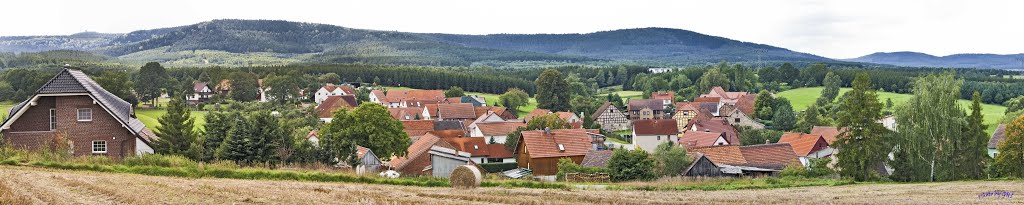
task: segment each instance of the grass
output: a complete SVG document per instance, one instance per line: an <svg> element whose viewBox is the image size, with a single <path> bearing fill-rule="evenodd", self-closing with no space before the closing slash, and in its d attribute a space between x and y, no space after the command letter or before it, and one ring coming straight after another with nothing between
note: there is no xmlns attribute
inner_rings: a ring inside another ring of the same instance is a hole
<svg viewBox="0 0 1024 205"><path fill-rule="evenodd" d="M148 129L155 130L159 125L159 118L167 112L165 108L158 108L154 109L136 109L136 117L145 124ZM191 115L195 121L195 130L202 130L206 122L205 117L208 111L192 111Z"/></svg>
<svg viewBox="0 0 1024 205"><path fill-rule="evenodd" d="M787 188L792 187L821 186L833 186L853 184L853 181L847 180L816 178L792 177L736 178L702 178L680 177L671 177L647 182L631 182L613 186L613 189L622 190L664 191L675 191L698 190L707 191L730 190L753 189Z"/></svg>
<svg viewBox="0 0 1024 205"><path fill-rule="evenodd" d="M794 110L799 111L806 109L809 105L813 104L820 95L824 87L812 87L810 88L799 88L777 93L775 96L787 98L791 103ZM987 104L982 104L982 113L984 117L984 122L988 127L988 134L993 133L999 121L1004 115L1007 108L1001 105ZM894 105L898 105L911 99L912 95L908 94L903 94L888 92L878 92L878 99L884 104L887 99L891 99ZM962 99L957 102L965 109L969 109L972 101ZM851 90L850 88L841 88L840 95Z"/></svg>
<svg viewBox="0 0 1024 205"><path fill-rule="evenodd" d="M614 94L618 94L624 101L628 99L642 99L643 92L641 91L615 91ZM603 94L595 95L598 97L605 97L611 93L605 93L607 94Z"/></svg>
<svg viewBox="0 0 1024 205"><path fill-rule="evenodd" d="M16 105L17 105L18 102L3 101L4 102L0 102L0 116L6 117L8 114L8 110Z"/></svg>

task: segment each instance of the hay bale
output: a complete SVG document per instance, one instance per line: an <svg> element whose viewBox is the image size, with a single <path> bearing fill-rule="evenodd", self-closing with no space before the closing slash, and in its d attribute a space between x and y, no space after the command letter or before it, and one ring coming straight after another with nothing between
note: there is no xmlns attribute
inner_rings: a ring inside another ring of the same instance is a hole
<svg viewBox="0 0 1024 205"><path fill-rule="evenodd" d="M451 186L454 188L476 188L480 186L482 179L482 175L480 171L477 167L470 165L462 165L453 170L449 178Z"/></svg>

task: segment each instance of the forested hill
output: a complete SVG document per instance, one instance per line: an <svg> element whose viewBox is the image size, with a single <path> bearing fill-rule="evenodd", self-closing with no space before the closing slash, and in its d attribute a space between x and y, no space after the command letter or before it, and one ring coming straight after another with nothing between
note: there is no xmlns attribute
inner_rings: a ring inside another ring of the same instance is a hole
<svg viewBox="0 0 1024 205"><path fill-rule="evenodd" d="M270 20L215 20L186 26L137 31L126 34L105 34L91 33L66 36L0 37L0 52L30 52L63 49L92 51L124 60L190 62L206 63L258 58L257 62L374 63L433 65L467 65L480 62L519 62L523 61L578 62L629 61L659 64L677 65L698 63L737 62L830 62L834 60L762 44L749 43L677 29L657 28L628 29L582 34L512 34L476 35L432 34L356 29L331 25Z"/></svg>
<svg viewBox="0 0 1024 205"><path fill-rule="evenodd" d="M834 61L827 58L768 45L744 42L721 37L707 35L687 30L664 28L636 28L581 34L511 34L471 35L427 34L438 41L472 47L477 47L583 56L604 59L629 60L644 60L658 62L687 63L700 63L724 61L735 62L771 61L778 62L823 62Z"/></svg>
<svg viewBox="0 0 1024 205"><path fill-rule="evenodd" d="M913 52L880 52L852 59L846 61L886 64L901 66L916 67L945 67L968 68L985 68L1008 69L1017 69L1024 68L1024 54L999 55L995 54L958 54L939 57L923 53Z"/></svg>

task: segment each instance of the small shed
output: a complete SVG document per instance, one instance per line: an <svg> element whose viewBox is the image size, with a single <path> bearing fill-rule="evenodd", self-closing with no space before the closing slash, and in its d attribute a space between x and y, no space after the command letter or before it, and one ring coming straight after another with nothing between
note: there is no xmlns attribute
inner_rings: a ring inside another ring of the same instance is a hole
<svg viewBox="0 0 1024 205"><path fill-rule="evenodd" d="M448 178L454 170L456 168L462 165L473 164L470 159L470 153L466 152L461 152L455 149L438 146L431 147L429 152L431 161L431 166L432 177Z"/></svg>

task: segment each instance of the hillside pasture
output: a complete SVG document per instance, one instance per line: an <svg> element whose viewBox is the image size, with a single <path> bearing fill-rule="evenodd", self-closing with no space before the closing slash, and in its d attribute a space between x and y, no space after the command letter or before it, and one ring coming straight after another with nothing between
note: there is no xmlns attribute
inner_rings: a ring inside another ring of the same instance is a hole
<svg viewBox="0 0 1024 205"><path fill-rule="evenodd" d="M136 109L136 117L145 124L148 129L156 131L156 129L159 125L159 118L167 113L166 109L160 108L158 109ZM195 130L203 130L206 123L205 118L207 111L192 111L191 116L195 121Z"/></svg>
<svg viewBox="0 0 1024 205"><path fill-rule="evenodd" d="M801 88L784 91L776 94L776 97L782 97L790 100L794 111L800 111L805 110L808 106L814 103L821 94L823 87L812 87L808 88ZM997 126L998 122L1004 115L1007 108L1005 106L992 104L982 104L982 113L984 117L984 122L988 127L988 134L993 133ZM879 100L885 105L886 100L891 99L895 107L911 99L913 95L907 94L903 94L888 92L877 92ZM971 101L962 99L957 102L966 112L970 110ZM840 95L851 90L851 88L841 88ZM884 110L891 110L883 107Z"/></svg>

